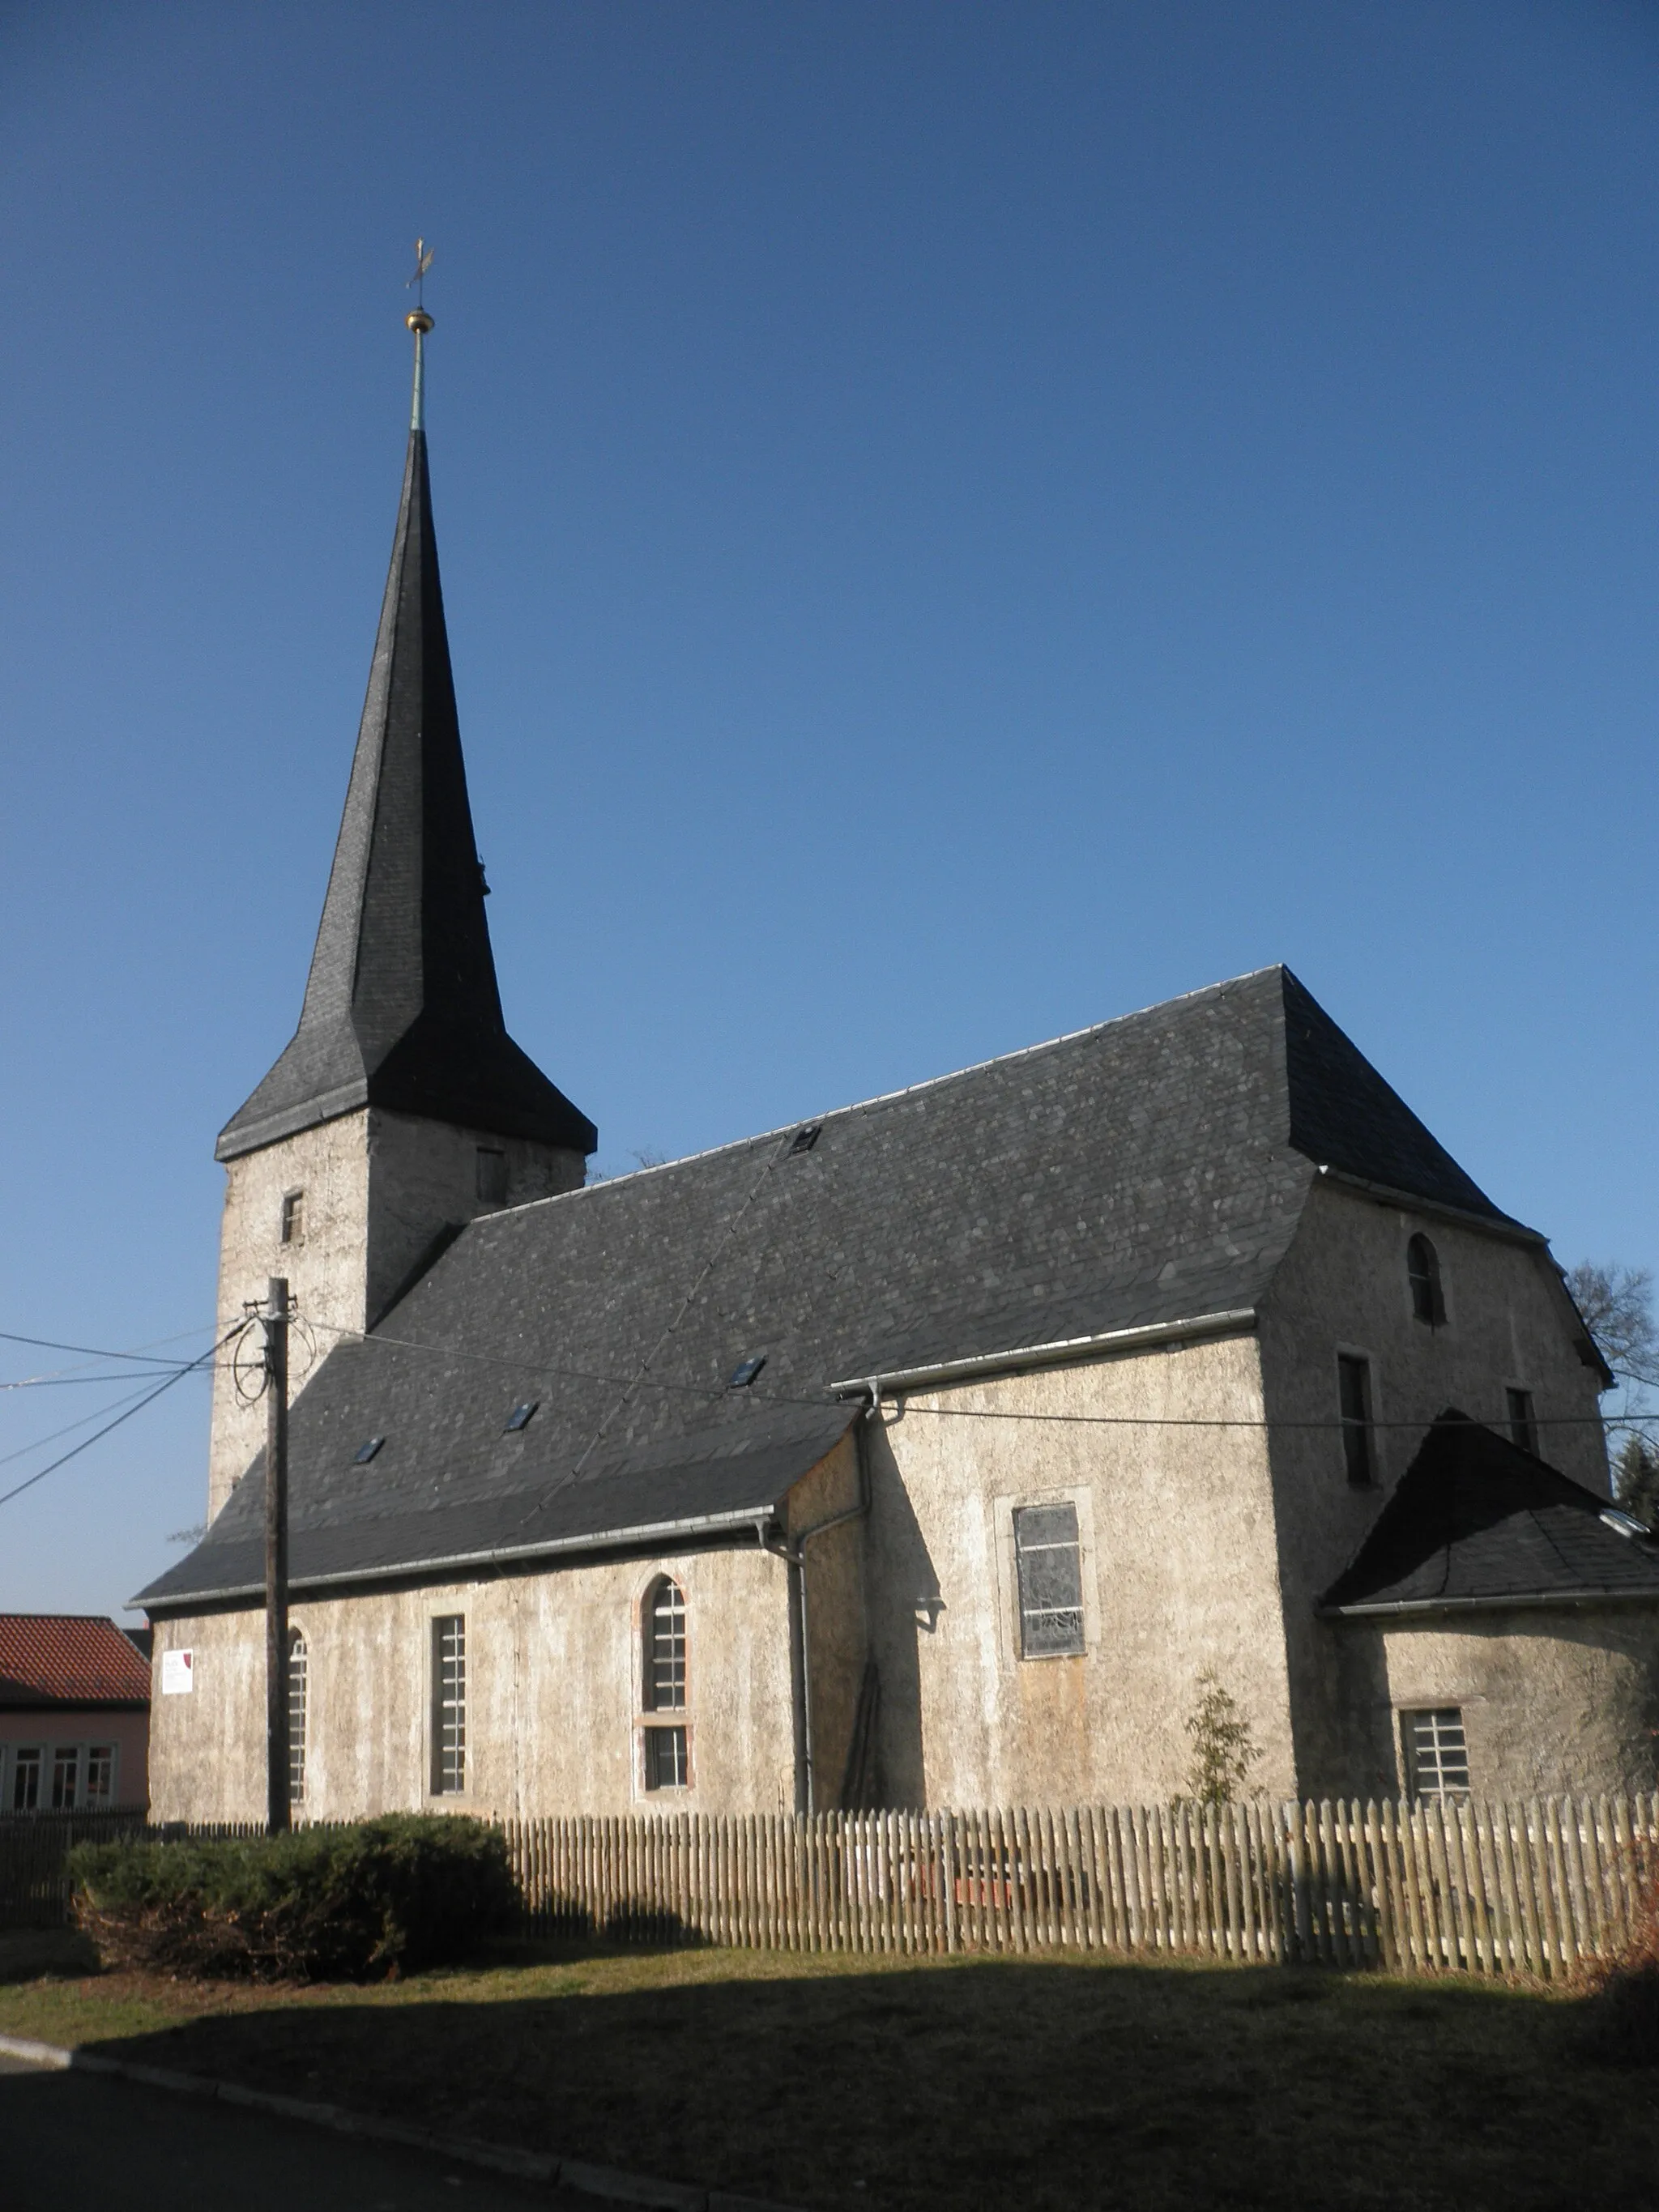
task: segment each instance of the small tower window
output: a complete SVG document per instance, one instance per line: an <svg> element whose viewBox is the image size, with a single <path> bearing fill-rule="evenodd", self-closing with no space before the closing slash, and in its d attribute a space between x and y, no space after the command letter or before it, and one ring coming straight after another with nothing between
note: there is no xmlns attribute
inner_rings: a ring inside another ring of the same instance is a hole
<svg viewBox="0 0 1659 2212"><path fill-rule="evenodd" d="M477 1151L476 1193L478 1202L484 1205L497 1206L506 1204L508 1185L507 1154L501 1150L480 1146Z"/></svg>
<svg viewBox="0 0 1659 2212"><path fill-rule="evenodd" d="M1529 1389L1511 1386L1505 1390L1507 1421L1511 1441L1519 1448L1536 1456L1540 1453L1533 1395Z"/></svg>
<svg viewBox="0 0 1659 2212"><path fill-rule="evenodd" d="M1376 1480L1372 1425L1370 1365L1365 1357L1340 1353L1338 1359L1340 1421L1348 1483L1356 1487L1368 1487Z"/></svg>
<svg viewBox="0 0 1659 2212"><path fill-rule="evenodd" d="M280 1224L280 1242L284 1246L295 1245L303 1242L304 1228L304 1194L302 1189L293 1189L285 1194L282 1201Z"/></svg>
<svg viewBox="0 0 1659 2212"><path fill-rule="evenodd" d="M1438 1260L1433 1243L1421 1232L1412 1235L1407 1248L1408 1280L1414 1318L1431 1327L1443 1325L1446 1318Z"/></svg>

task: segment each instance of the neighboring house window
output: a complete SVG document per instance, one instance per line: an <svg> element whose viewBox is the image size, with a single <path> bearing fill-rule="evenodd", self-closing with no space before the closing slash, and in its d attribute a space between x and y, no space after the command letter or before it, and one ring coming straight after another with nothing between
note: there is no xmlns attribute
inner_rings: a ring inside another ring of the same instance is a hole
<svg viewBox="0 0 1659 2212"><path fill-rule="evenodd" d="M1469 1788L1468 1759L1461 1708L1443 1708L1402 1711L1401 1720L1408 1795L1413 1798L1441 1800L1468 1794Z"/></svg>
<svg viewBox="0 0 1659 2212"><path fill-rule="evenodd" d="M434 1794L455 1794L465 1790L466 1769L466 1661L465 1615L437 1617L433 1623L433 1788Z"/></svg>
<svg viewBox="0 0 1659 2212"><path fill-rule="evenodd" d="M1413 1316L1417 1320L1433 1327L1444 1323L1445 1311L1439 1264L1435 1248L1428 1237L1418 1232L1411 1237L1407 1248L1407 1268Z"/></svg>
<svg viewBox="0 0 1659 2212"><path fill-rule="evenodd" d="M1025 1657L1081 1654L1085 1649L1079 1538L1076 1507L1068 1504L1015 1509L1013 1524L1020 1613L1021 1655Z"/></svg>
<svg viewBox="0 0 1659 2212"><path fill-rule="evenodd" d="M1510 1438L1516 1446L1535 1455L1539 1449L1532 1392L1522 1388L1509 1387L1505 1392L1508 1424Z"/></svg>
<svg viewBox="0 0 1659 2212"><path fill-rule="evenodd" d="M77 1804L81 1747L77 1745L55 1747L52 1765L52 1804L53 1809L71 1809Z"/></svg>
<svg viewBox="0 0 1659 2212"><path fill-rule="evenodd" d="M289 1802L295 1805L305 1802L306 1778L308 1666L307 1647L303 1635L296 1630L290 1635L289 1662Z"/></svg>
<svg viewBox="0 0 1659 2212"><path fill-rule="evenodd" d="M1354 1486L1370 1486L1376 1480L1370 1361L1359 1355L1340 1354L1338 1359L1339 1394L1341 1432L1348 1481Z"/></svg>
<svg viewBox="0 0 1659 2212"><path fill-rule="evenodd" d="M18 1747L15 1755L11 1796L11 1810L26 1811L37 1809L40 1804L41 1777L44 1760L44 1747L37 1746Z"/></svg>
<svg viewBox="0 0 1659 2212"><path fill-rule="evenodd" d="M107 1804L114 1802L117 1761L117 1747L112 1744L93 1744L88 1749L84 1798L88 1804Z"/></svg>
<svg viewBox="0 0 1659 2212"><path fill-rule="evenodd" d="M646 1627L645 1705L647 1711L684 1711L686 1704L686 1655L685 1607L683 1592L672 1579L664 1579L654 1585L647 1608Z"/></svg>
<svg viewBox="0 0 1659 2212"><path fill-rule="evenodd" d="M687 1729L683 1725L672 1727L653 1726L644 1729L645 1786L647 1791L687 1786L689 1776Z"/></svg>
<svg viewBox="0 0 1659 2212"><path fill-rule="evenodd" d="M477 1201L488 1205L503 1205L507 1198L507 1160L504 1152L495 1148L478 1147L477 1153L477 1174L476 1188Z"/></svg>
<svg viewBox="0 0 1659 2212"><path fill-rule="evenodd" d="M286 1194L282 1200L280 1240L282 1245L297 1244L303 1241L304 1225L304 1192L299 1188Z"/></svg>

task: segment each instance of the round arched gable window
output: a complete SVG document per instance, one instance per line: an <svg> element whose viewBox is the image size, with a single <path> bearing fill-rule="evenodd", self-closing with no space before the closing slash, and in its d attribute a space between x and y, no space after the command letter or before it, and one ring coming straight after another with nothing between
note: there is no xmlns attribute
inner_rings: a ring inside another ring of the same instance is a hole
<svg viewBox="0 0 1659 2212"><path fill-rule="evenodd" d="M1446 1319L1439 1261L1434 1245L1425 1235L1418 1231L1410 1237L1407 1249L1407 1271L1413 1317L1432 1327L1443 1324Z"/></svg>

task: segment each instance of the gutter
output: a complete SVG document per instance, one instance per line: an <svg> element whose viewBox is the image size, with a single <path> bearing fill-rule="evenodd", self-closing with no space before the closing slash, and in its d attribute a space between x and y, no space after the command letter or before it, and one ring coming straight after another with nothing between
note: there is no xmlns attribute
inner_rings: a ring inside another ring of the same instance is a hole
<svg viewBox="0 0 1659 2212"><path fill-rule="evenodd" d="M1325 1164L1316 1164L1318 1176L1328 1182L1356 1192L1389 1206L1442 1218L1509 1241L1547 1249L1548 1239L1540 1232L1508 1217L1489 1215L1401 1189Z"/></svg>
<svg viewBox="0 0 1659 2212"><path fill-rule="evenodd" d="M714 1515L697 1516L525 1544L289 1577L293 1591L438 1574L439 1571L479 1568L533 1559L652 1544L678 1537L751 1531L770 1521L776 1501ZM262 1582L168 1593L152 1601L140 1595L126 1605L151 1613L183 1611L198 1603L264 1595Z"/></svg>
<svg viewBox="0 0 1659 2212"><path fill-rule="evenodd" d="M1319 1605L1315 1609L1317 1617L1329 1619L1402 1617L1438 1613L1622 1603L1659 1604L1659 1587L1644 1590L1601 1589L1588 1587L1556 1592L1437 1598L1411 1601L1382 1601L1338 1606Z"/></svg>
<svg viewBox="0 0 1659 2212"><path fill-rule="evenodd" d="M827 1386L837 1396L869 1392L877 1404L884 1395L997 1373L1014 1373L1180 1340L1252 1332L1257 1325L1257 1309L1249 1307L1125 1328L835 1382Z"/></svg>

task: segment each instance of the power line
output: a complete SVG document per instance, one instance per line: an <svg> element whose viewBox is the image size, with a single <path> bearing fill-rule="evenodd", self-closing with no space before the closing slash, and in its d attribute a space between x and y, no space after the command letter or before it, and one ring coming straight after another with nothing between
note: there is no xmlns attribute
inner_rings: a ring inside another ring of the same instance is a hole
<svg viewBox="0 0 1659 2212"><path fill-rule="evenodd" d="M75 1420L0 1455L0 1466L10 1463L57 1440L106 1417L130 1401L118 1400L105 1404ZM128 1396L134 1401L150 1388L150 1378L147 1377Z"/></svg>
<svg viewBox="0 0 1659 2212"><path fill-rule="evenodd" d="M207 1363L228 1339L228 1334L196 1360L178 1370L87 1438L12 1489L0 1495L0 1507L19 1496L85 1450L155 1401L185 1376Z"/></svg>

